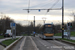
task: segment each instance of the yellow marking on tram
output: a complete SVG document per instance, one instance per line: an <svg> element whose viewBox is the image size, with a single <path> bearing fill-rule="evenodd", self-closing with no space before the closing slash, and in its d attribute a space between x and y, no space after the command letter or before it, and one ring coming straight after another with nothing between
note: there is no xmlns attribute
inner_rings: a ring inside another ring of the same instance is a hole
<svg viewBox="0 0 75 50"><path fill-rule="evenodd" d="M43 34L46 36L53 36L55 34L52 33L48 34L48 33Z"/></svg>

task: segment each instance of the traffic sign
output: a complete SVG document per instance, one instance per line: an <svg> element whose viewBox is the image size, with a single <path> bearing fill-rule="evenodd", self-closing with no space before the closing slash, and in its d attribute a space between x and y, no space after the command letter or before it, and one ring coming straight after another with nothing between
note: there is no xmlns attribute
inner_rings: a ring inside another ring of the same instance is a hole
<svg viewBox="0 0 75 50"><path fill-rule="evenodd" d="M16 27L16 24L12 22L10 24L11 29L12 27Z"/></svg>
<svg viewBox="0 0 75 50"><path fill-rule="evenodd" d="M39 13L41 11L39 8Z"/></svg>
<svg viewBox="0 0 75 50"><path fill-rule="evenodd" d="M14 22L12 26L14 26L15 28L16 24Z"/></svg>

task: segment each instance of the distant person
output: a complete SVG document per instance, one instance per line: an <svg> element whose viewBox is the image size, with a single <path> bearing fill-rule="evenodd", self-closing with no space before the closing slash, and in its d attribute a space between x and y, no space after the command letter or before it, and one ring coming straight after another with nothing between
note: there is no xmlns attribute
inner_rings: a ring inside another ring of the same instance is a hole
<svg viewBox="0 0 75 50"><path fill-rule="evenodd" d="M33 32L33 36L35 37L35 32Z"/></svg>

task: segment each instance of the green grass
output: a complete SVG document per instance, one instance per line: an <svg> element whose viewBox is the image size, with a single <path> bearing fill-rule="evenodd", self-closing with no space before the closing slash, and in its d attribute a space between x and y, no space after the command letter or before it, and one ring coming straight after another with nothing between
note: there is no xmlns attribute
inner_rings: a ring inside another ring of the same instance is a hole
<svg viewBox="0 0 75 50"><path fill-rule="evenodd" d="M14 42L14 41L18 39L19 38L17 38L13 40L11 39L7 39L9 40L2 41L2 43L8 46L9 45Z"/></svg>
<svg viewBox="0 0 75 50"><path fill-rule="evenodd" d="M23 36L31 36L31 34L23 34Z"/></svg>
<svg viewBox="0 0 75 50"><path fill-rule="evenodd" d="M71 31L71 36L75 36L75 31Z"/></svg>
<svg viewBox="0 0 75 50"><path fill-rule="evenodd" d="M55 34L53 35L55 36L62 36L62 33L57 33Z"/></svg>
<svg viewBox="0 0 75 50"><path fill-rule="evenodd" d="M0 36L0 40L2 38L4 38L4 36Z"/></svg>
<svg viewBox="0 0 75 50"><path fill-rule="evenodd" d="M75 31L71 31L71 36L75 36ZM56 33L55 36L62 36L62 33Z"/></svg>
<svg viewBox="0 0 75 50"><path fill-rule="evenodd" d="M28 36L28 34L23 34L23 36Z"/></svg>
<svg viewBox="0 0 75 50"><path fill-rule="evenodd" d="M64 40L75 43L75 40L71 40L67 39L63 38L65 39L59 38L60 40Z"/></svg>

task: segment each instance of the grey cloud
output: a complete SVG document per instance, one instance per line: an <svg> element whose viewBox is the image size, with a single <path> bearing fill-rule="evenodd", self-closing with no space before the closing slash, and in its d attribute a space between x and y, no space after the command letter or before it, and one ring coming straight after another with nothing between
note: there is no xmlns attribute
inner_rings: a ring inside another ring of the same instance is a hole
<svg viewBox="0 0 75 50"><path fill-rule="evenodd" d="M11 13L27 13L27 11L25 10L25 11L21 9L23 9L27 9L28 7L28 2L29 0L11 0L13 1L9 0L1 0L0 5L0 9L2 12ZM55 0L30 0L30 4L30 8L50 8L55 2ZM75 0L65 0L65 9L74 9L75 8L75 4L74 6L75 2L74 4ZM38 13L38 11L33 12L35 11L30 11L31 14L38 14L38 15L41 14L39 15L43 14L41 15L45 14L46 11L44 11L40 10L43 12ZM55 8L61 7L61 3L63 2L59 1L54 7ZM50 11L52 15L52 13L55 14L60 15L58 13L60 12L56 13L53 13L55 12L51 11ZM35 13L35 12L36 12L37 13Z"/></svg>

